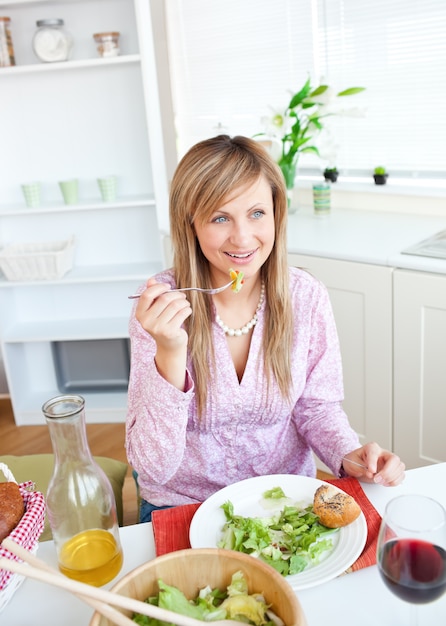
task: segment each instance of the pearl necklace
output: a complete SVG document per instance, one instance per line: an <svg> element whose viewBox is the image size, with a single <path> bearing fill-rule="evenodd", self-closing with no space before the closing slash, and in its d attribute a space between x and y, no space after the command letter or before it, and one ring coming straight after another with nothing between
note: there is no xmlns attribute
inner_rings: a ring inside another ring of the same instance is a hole
<svg viewBox="0 0 446 626"><path fill-rule="evenodd" d="M230 328L225 324L217 313L216 316L216 321L218 325L222 328L226 335L240 337L238 336L246 335L257 323L258 319L257 314L263 304L265 297L265 287L263 282L262 282L259 301L254 315L250 321L245 324L242 328L238 329L234 329Z"/></svg>

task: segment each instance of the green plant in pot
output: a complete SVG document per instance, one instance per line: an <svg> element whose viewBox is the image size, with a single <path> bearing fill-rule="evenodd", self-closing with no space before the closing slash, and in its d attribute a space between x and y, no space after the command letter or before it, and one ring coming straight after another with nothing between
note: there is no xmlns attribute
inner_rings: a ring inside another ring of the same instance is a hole
<svg viewBox="0 0 446 626"><path fill-rule="evenodd" d="M373 175L375 184L379 185L383 185L387 183L388 174L385 167L381 166L376 166L378 167L375 167Z"/></svg>
<svg viewBox="0 0 446 626"><path fill-rule="evenodd" d="M335 167L326 167L324 171L323 170L323 175L325 180L328 181L335 183L337 180L339 173L338 169Z"/></svg>
<svg viewBox="0 0 446 626"><path fill-rule="evenodd" d="M332 106L337 99L358 94L366 89L362 87L352 87L336 93L328 84L322 84L313 88L309 78L300 90L293 94L284 111L280 112L275 112L273 116L262 120L267 128L266 132L260 133L254 137L264 136L267 142L278 144L279 149L276 154L272 151L282 171L288 191L288 202L290 210L290 201L295 182L297 165L301 154L310 152L319 156L319 151L314 142L324 127L324 118L339 114Z"/></svg>

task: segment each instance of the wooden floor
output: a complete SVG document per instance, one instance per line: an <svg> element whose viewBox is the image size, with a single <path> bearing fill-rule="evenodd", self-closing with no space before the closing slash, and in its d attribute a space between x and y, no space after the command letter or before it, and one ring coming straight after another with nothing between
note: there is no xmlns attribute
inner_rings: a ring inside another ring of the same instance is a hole
<svg viewBox="0 0 446 626"><path fill-rule="evenodd" d="M47 426L16 426L14 420L12 409L8 398L0 398L0 455L5 454L17 455L51 453L52 447ZM124 445L125 435L125 425L121 423L115 424L87 424L87 435L91 451L93 455L109 457L127 463ZM137 508L136 491L133 479L131 475L131 468L129 467L123 490L124 525L132 524L137 522ZM318 471L318 478L325 479L333 476Z"/></svg>

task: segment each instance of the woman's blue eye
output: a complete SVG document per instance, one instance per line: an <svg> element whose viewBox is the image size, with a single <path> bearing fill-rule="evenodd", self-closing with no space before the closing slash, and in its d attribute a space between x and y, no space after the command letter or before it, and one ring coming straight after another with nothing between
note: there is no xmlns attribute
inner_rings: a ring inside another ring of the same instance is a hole
<svg viewBox="0 0 446 626"><path fill-rule="evenodd" d="M223 216L219 216L213 219L214 223L222 223L227 220L227 218Z"/></svg>
<svg viewBox="0 0 446 626"><path fill-rule="evenodd" d="M264 211L262 210L256 210L253 214L253 216L256 220L264 215Z"/></svg>

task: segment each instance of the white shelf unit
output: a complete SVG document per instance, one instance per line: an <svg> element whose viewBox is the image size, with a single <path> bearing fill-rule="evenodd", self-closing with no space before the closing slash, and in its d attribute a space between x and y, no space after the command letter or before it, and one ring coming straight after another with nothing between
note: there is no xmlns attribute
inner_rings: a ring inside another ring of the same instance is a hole
<svg viewBox="0 0 446 626"><path fill-rule="evenodd" d="M32 74L40 72L65 72L67 69L72 71L81 68L89 68L98 67L103 68L109 65L122 65L134 63L141 63L141 56L136 54L131 55L104 58L71 60L65 62L43 63L39 65L33 64L17 66L7 67L2 68L2 74L6 76L10 73L14 76L22 74Z"/></svg>
<svg viewBox="0 0 446 626"><path fill-rule="evenodd" d="M3 125L0 169L5 175L0 178L0 248L10 244L63 240L74 234L76 243L74 268L60 280L25 282L8 281L0 274L0 341L4 368L17 424L43 424L42 403L59 392L51 347L53 341L105 340L128 337L128 320L132 303L127 297L144 281L163 267L162 237L169 232L167 180L149 0L0 0L0 15L10 16L16 66L0 69L0 114L7 123ZM74 40L72 56L68 62L43 64L34 55L31 44L37 20L52 17L63 19ZM87 421L92 422L124 421L127 403L126 392L109 391L99 393L85 392ZM99 58L92 33L111 30L120 32L120 57ZM42 202L39 208L26 208L20 185L31 180L42 181ZM102 202L96 178L114 173L118 178L118 196L115 202ZM79 179L79 205L64 205L57 181L70 178Z"/></svg>

